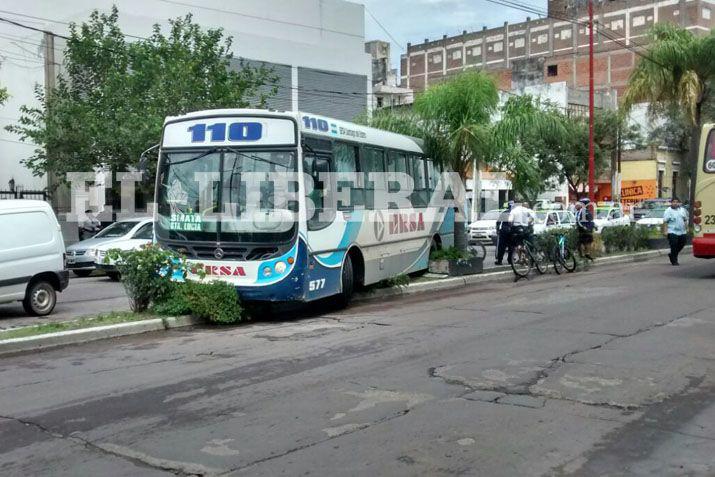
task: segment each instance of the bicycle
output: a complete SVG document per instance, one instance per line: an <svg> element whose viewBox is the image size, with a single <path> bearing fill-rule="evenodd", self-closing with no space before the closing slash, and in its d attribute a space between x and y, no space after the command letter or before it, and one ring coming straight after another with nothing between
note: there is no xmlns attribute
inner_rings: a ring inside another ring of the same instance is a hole
<svg viewBox="0 0 715 477"><path fill-rule="evenodd" d="M565 270L570 273L574 272L577 266L576 258L573 252L566 242L566 235L560 234L554 247L552 255L554 270L557 274L561 274Z"/></svg>
<svg viewBox="0 0 715 477"><path fill-rule="evenodd" d="M534 244L528 237L522 237L518 244L511 248L509 252L509 262L515 275L519 278L526 278L529 274L534 266L535 266L539 274L545 274L548 269L548 255Z"/></svg>

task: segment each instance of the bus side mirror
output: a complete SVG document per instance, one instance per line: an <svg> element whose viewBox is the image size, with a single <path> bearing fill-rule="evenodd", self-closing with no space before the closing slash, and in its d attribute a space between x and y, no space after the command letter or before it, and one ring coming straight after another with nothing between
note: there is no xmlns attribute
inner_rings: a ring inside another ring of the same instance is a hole
<svg viewBox="0 0 715 477"><path fill-rule="evenodd" d="M147 184L152 182L152 178L148 177L148 166L149 160L148 153L155 149L159 148L159 144L157 144L142 152L139 159L137 167L138 172L142 173L142 183Z"/></svg>

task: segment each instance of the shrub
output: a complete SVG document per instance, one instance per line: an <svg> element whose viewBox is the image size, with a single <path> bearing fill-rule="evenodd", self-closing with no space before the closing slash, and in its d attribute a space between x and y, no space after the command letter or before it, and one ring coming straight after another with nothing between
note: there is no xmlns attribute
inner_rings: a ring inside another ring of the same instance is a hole
<svg viewBox="0 0 715 477"><path fill-rule="evenodd" d="M604 254L605 248L603 240L600 234L594 232L593 238L593 242L591 248L591 256L596 258Z"/></svg>
<svg viewBox="0 0 715 477"><path fill-rule="evenodd" d="M220 281L214 281L207 283L187 281L182 287L186 295L191 312L195 316L215 323L226 324L239 322L243 317L243 310L239 302L239 298L236 290L234 286L228 283Z"/></svg>
<svg viewBox="0 0 715 477"><path fill-rule="evenodd" d="M145 311L151 304L161 302L170 291L172 286L171 278L176 272L185 276L189 266L185 260L173 251L165 250L156 245L150 244L138 250L125 250L113 249L109 250L105 259L105 263L114 262L121 275L122 283L127 293L132 311L137 312Z"/></svg>
<svg viewBox="0 0 715 477"><path fill-rule="evenodd" d="M191 308L188 295L185 290L187 283L172 282L168 292L157 302L155 302L152 308L152 312L162 315L168 315L172 316L181 315L186 315L191 313Z"/></svg>
<svg viewBox="0 0 715 477"><path fill-rule="evenodd" d="M188 280L184 282L172 283L170 290L160 301L153 306L153 311L158 314L169 315L180 315L191 314L197 317L216 323L226 324L241 321L244 315L237 293L233 285L224 282L216 281L206 283Z"/></svg>
<svg viewBox="0 0 715 477"><path fill-rule="evenodd" d="M455 247L448 247L450 248L441 249L430 252L430 260L453 260L466 259L470 257L469 253L467 251L463 251Z"/></svg>
<svg viewBox="0 0 715 477"><path fill-rule="evenodd" d="M578 233L575 228L561 228L557 229L551 229L535 236L535 245L542 250L551 253L556 245L560 235L565 235L566 239L566 244L574 251L576 248Z"/></svg>
<svg viewBox="0 0 715 477"><path fill-rule="evenodd" d="M601 235L605 249L607 253L629 251L636 251L642 249L647 248L648 244L649 231L643 227L624 225L626 226L620 226L606 227L602 230Z"/></svg>

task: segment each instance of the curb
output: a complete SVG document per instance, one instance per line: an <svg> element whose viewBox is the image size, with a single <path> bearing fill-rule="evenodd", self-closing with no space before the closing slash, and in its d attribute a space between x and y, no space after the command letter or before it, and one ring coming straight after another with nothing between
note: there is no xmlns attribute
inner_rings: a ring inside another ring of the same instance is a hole
<svg viewBox="0 0 715 477"><path fill-rule="evenodd" d="M514 273L510 270L505 270L461 277L453 277L413 283L405 286L389 288L377 289L368 292L356 294L353 298L353 302L365 302L387 298L450 289L456 289L482 283L492 283L513 281ZM654 258L668 255L670 249L658 249L635 253L610 256L597 258L593 265L609 265L623 263L647 261ZM684 251L692 247L686 246Z"/></svg>
<svg viewBox="0 0 715 477"><path fill-rule="evenodd" d="M159 318L59 332L33 336L0 340L0 355L22 352L43 350L54 347L87 342L104 339L199 325L205 321L187 315L183 316ZM353 298L353 302L365 302L387 298L451 289L457 289L482 283L508 282L513 280L512 270L502 270L494 272L419 282L400 287L377 289L367 293L356 294ZM594 263L608 265L614 264L646 261L650 259L668 255L669 249L662 249L643 252L597 258ZM685 249L692 248L688 245Z"/></svg>
<svg viewBox="0 0 715 477"><path fill-rule="evenodd" d="M53 347L117 337L198 325L204 322L191 316L179 316L177 317L166 317L116 324L44 334L40 335L0 340L0 355L19 352L44 350Z"/></svg>

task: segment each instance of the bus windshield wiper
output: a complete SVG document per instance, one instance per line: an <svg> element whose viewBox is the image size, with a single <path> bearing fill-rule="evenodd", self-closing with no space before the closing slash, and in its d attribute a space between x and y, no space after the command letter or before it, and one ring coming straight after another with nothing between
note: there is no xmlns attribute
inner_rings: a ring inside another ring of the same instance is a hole
<svg viewBox="0 0 715 477"><path fill-rule="evenodd" d="M196 156L191 158L173 162L170 157L168 152L166 156L165 164L170 165L177 165L186 163L194 161L209 155L216 152L219 152L223 148L217 147L203 152Z"/></svg>

